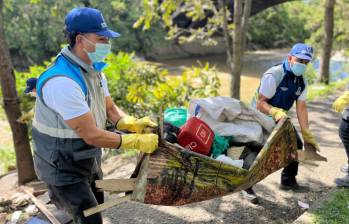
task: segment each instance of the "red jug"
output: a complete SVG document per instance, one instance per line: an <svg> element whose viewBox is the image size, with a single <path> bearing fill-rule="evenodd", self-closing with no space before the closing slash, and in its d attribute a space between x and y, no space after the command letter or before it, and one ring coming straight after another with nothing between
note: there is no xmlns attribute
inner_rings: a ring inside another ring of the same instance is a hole
<svg viewBox="0 0 349 224"><path fill-rule="evenodd" d="M210 127L203 121L195 117L191 117L180 129L180 131L177 137L178 143L185 148L198 153L205 155L209 155L211 150L211 148L214 138L214 133Z"/></svg>

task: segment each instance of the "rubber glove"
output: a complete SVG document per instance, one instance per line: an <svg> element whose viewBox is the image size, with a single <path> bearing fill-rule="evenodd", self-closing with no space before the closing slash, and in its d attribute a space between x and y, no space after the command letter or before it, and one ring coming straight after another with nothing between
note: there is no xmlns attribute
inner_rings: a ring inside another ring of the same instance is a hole
<svg viewBox="0 0 349 224"><path fill-rule="evenodd" d="M302 129L301 132L305 143L307 143L313 146L316 150L316 151L320 151L320 149L316 141L314 136L310 131L309 129Z"/></svg>
<svg viewBox="0 0 349 224"><path fill-rule="evenodd" d="M279 121L282 118L287 117L287 115L283 109L275 107L272 107L269 112L271 116L272 116L275 121Z"/></svg>
<svg viewBox="0 0 349 224"><path fill-rule="evenodd" d="M141 151L145 153L151 153L155 151L158 147L158 135L154 134L123 134L125 135L121 135L121 144L119 148L122 149L135 149Z"/></svg>
<svg viewBox="0 0 349 224"><path fill-rule="evenodd" d="M312 133L307 129L303 129L301 130L304 141L304 150L299 150L297 151L298 155L298 160L301 161L306 162L310 160L311 161L327 161L327 158L317 153L320 149Z"/></svg>
<svg viewBox="0 0 349 224"><path fill-rule="evenodd" d="M349 105L349 91L345 91L345 93L336 99L332 106L333 109L337 112L342 113L345 108L345 107Z"/></svg>
<svg viewBox="0 0 349 224"><path fill-rule="evenodd" d="M116 127L119 130L127 130L131 132L138 133L149 133L150 131L149 127L154 128L158 127L156 126L158 125L154 122L148 117L144 117L140 119L130 116L124 116L117 122Z"/></svg>

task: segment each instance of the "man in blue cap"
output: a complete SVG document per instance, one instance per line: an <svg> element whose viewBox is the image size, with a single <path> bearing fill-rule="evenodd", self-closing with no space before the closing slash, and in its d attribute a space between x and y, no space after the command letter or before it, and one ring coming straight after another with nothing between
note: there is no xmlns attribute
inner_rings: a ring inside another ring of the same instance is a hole
<svg viewBox="0 0 349 224"><path fill-rule="evenodd" d="M306 154L299 153L303 158L301 159L326 161L326 159L315 152L319 151L319 147L313 135L309 129L307 105L306 106L307 90L306 80L304 76L305 71L308 64L313 58L313 48L310 46L303 43L298 43L293 46L286 59L283 63L272 67L263 74L254 102L256 108L260 111L271 116L277 122L281 119L287 117L287 113L296 101L296 111L302 134L305 145L305 150ZM295 161L291 163L283 169L281 177L281 184L280 189L285 190L291 190L295 192L303 192L308 190L308 187L299 185L296 180L296 176L298 172L298 167L299 163ZM258 200L252 188L242 192L245 197L258 204ZM303 143L297 133L297 146L300 151L303 147Z"/></svg>
<svg viewBox="0 0 349 224"><path fill-rule="evenodd" d="M37 78L29 78L26 82L26 89L24 91L25 94L29 94L33 96L36 96L36 88Z"/></svg>
<svg viewBox="0 0 349 224"><path fill-rule="evenodd" d="M48 185L49 193L51 200L56 206L65 210L72 215L74 223L89 223L97 224L102 223L102 218L100 213L87 217L83 217L83 210L93 207L104 201L103 192L98 192L95 186L95 180L102 179L101 162L101 148L137 149L146 153L151 153L158 148L158 136L148 132L149 128L158 126L147 117L139 119L128 116L115 105L109 93L106 79L102 71L106 65L103 61L109 53L111 49L110 39L118 37L119 33L109 30L100 10L91 8L74 8L65 17L66 33L69 45L61 50L54 62L47 70L40 75L36 84L37 94L32 133L34 144L34 163L38 177ZM119 134L104 130L107 119L116 124L116 129L130 133L128 134Z"/></svg>

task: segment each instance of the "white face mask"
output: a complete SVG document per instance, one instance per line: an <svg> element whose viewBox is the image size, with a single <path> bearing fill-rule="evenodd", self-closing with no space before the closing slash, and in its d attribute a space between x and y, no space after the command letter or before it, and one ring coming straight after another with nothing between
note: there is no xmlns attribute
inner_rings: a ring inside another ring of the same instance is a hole
<svg viewBox="0 0 349 224"><path fill-rule="evenodd" d="M303 75L306 69L306 67L307 65L302 63L296 62L294 64L290 66L292 71L295 74L293 75L299 76Z"/></svg>
<svg viewBox="0 0 349 224"><path fill-rule="evenodd" d="M85 48L84 50L87 54L92 63L95 63L103 61L111 51L111 44L95 43L94 43L86 38L87 37L84 37L87 42L92 45L95 46L95 51L93 52L88 52Z"/></svg>

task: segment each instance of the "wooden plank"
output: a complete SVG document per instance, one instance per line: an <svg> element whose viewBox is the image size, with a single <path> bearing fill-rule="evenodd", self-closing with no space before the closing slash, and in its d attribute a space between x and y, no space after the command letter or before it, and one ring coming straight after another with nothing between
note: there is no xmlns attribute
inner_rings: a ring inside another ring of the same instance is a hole
<svg viewBox="0 0 349 224"><path fill-rule="evenodd" d="M110 200L106 202L94 207L83 211L84 216L87 217L89 216L105 210L112 207L124 202L129 201L131 199L131 195L128 195L123 197Z"/></svg>
<svg viewBox="0 0 349 224"><path fill-rule="evenodd" d="M105 191L124 192L129 191L133 191L136 179L137 178L132 178L130 179L111 179L97 180L95 181L96 185L96 187L101 189Z"/></svg>
<svg viewBox="0 0 349 224"><path fill-rule="evenodd" d="M149 157L151 157L147 154L144 158L141 164L140 169L135 186L134 190L132 194L132 200L144 203L144 198L146 189L148 173L148 167Z"/></svg>
<svg viewBox="0 0 349 224"><path fill-rule="evenodd" d="M52 224L61 224L51 212L47 209L45 205L34 196L29 190L29 189L23 186L21 186L21 190L29 196L32 201L38 208L49 220Z"/></svg>

